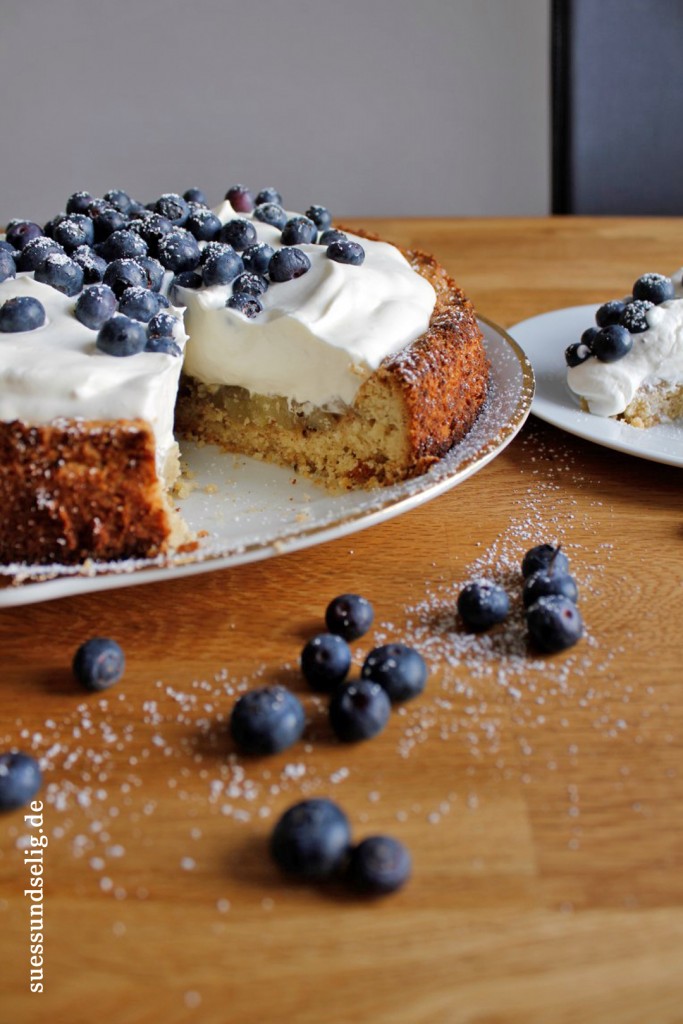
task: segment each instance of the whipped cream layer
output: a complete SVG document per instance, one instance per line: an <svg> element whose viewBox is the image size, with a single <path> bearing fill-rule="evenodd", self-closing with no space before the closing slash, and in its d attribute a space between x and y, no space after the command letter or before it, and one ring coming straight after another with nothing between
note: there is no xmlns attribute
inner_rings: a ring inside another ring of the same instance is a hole
<svg viewBox="0 0 683 1024"><path fill-rule="evenodd" d="M260 298L265 310L252 320L225 305L232 285L217 285L197 290L178 288L177 293L186 310L185 326L190 337L186 351L185 372L205 384L239 386L258 394L285 396L289 401L338 411L352 403L360 386L386 357L418 338L428 327L436 299L434 288L411 267L398 249L388 243L372 241L347 234L363 246L366 258L361 266L337 263L327 257L325 245L297 244L309 257L312 267L297 280L272 284ZM280 230L243 214L236 214L228 201L214 210L223 223L238 216L253 220L260 241L280 249Z"/></svg>
<svg viewBox="0 0 683 1024"><path fill-rule="evenodd" d="M173 433L174 408L182 359L168 354L143 352L129 357L114 357L96 349L97 332L80 323L73 314L78 296L68 297L46 284L35 281L33 273L25 272L0 283L0 305L13 296L32 296L41 302L46 312L46 325L32 331L0 334L0 420L11 421L17 419L32 425L41 425L57 419L108 420L143 418L153 427L157 444L157 468L162 474L167 457L176 448ZM179 319L174 338L181 347L187 339L182 327L181 310L166 309Z"/></svg>
<svg viewBox="0 0 683 1024"><path fill-rule="evenodd" d="M624 357L613 363L602 363L593 355L577 366L567 369L567 382L570 389L585 400L591 413L607 417L622 414L641 387L655 386L663 382L670 384L683 383L683 286L681 282L683 270L679 269L671 277L675 284L675 298L662 303L646 311L647 330L633 335L633 347Z"/></svg>

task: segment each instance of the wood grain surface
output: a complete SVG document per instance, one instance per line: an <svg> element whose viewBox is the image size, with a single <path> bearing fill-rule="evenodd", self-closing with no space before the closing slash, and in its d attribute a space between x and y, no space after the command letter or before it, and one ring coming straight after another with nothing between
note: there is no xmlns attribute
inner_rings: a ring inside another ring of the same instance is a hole
<svg viewBox="0 0 683 1024"><path fill-rule="evenodd" d="M531 418L517 439L485 469L449 493L407 514L324 546L217 573L1 611L0 749L16 746L44 757L44 992L30 993L28 870L22 851L34 830L17 811L0 819L0 1024L43 1022L122 1024L258 1022L412 1024L672 1024L683 1021L683 557L682 472L583 442ZM385 238L435 252L487 317L505 326L542 311L620 296L643 271L669 272L682 263L683 222L664 218L363 221ZM372 742L343 747L329 734L323 701L308 693L296 669L300 648L321 625L326 602L344 590L364 593L376 606L373 630L353 645L356 665L373 645L392 637L417 645L430 663L430 680L424 696L394 711L386 732ZM356 838L386 831L409 845L414 876L402 892L376 901L351 896L343 887L288 884L269 861L266 842L281 810L311 794L332 796L348 812ZM580 588L587 636L566 654L543 658L527 649L519 602L521 555L534 543L556 540L564 544ZM304 742L270 760L237 758L224 727L235 698L245 687L281 680L301 694L310 720ZM468 636L454 613L459 587L479 571L503 581L513 596L512 619L486 637ZM114 636L128 655L125 678L105 695L85 695L73 682L69 668L75 648L92 634Z"/></svg>

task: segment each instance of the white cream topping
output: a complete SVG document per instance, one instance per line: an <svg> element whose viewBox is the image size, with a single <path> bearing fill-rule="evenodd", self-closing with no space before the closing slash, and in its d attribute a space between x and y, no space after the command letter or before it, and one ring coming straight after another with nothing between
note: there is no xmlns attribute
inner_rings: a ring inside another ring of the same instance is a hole
<svg viewBox="0 0 683 1024"><path fill-rule="evenodd" d="M186 351L185 371L207 385L238 385L254 393L285 396L288 400L335 410L352 403L364 379L377 368L383 359L418 338L428 327L436 299L433 286L413 270L395 246L348 235L365 249L365 261L358 267L329 260L325 245L298 244L310 259L311 269L295 280L272 284L260 298L265 310L252 320L224 305L231 292L231 285L217 285L199 290L178 289L186 312L186 326L190 339ZM243 214L237 215L228 201L215 210L223 224L236 216L247 216L257 228L258 240L280 249L280 230Z"/></svg>
<svg viewBox="0 0 683 1024"><path fill-rule="evenodd" d="M174 449L173 422L175 401L182 359L172 355L144 352L128 357L114 357L96 349L97 332L80 323L73 314L78 296L68 297L46 284L35 281L33 273L24 272L0 283L0 305L11 297L32 296L41 302L46 312L46 324L36 330L14 333L0 332L0 419L7 421L18 419L33 425L41 425L57 419L106 420L142 418L150 423L155 433L158 471L162 472L168 454ZM174 338L182 349L186 336L182 328L181 311L171 307L167 311L179 318Z"/></svg>
<svg viewBox="0 0 683 1024"><path fill-rule="evenodd" d="M568 368L567 381L571 390L585 399L591 413L603 416L617 416L626 409L639 389L662 382L673 383L683 382L683 289L681 268L672 275L675 286L675 298L662 303L646 311L647 330L633 335L633 347L624 357L613 363L603 363L592 356L577 366Z"/></svg>

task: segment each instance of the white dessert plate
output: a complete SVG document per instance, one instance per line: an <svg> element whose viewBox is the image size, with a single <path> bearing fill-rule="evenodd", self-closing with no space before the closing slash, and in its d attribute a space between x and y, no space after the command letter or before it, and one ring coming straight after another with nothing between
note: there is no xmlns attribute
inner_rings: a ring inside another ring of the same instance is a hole
<svg viewBox="0 0 683 1024"><path fill-rule="evenodd" d="M578 341L583 330L593 325L597 305L585 305L561 309L532 317L509 328L510 335L520 344L532 365L536 380L536 389L531 410L538 417L570 433L609 448L648 460L683 468L683 425L679 422L663 423L647 429L640 429L616 420L591 414L580 409L579 397L573 394L566 383L566 367L563 353L569 344Z"/></svg>
<svg viewBox="0 0 683 1024"><path fill-rule="evenodd" d="M387 488L332 495L304 478L294 478L291 471L254 460L227 454L214 447L182 444L183 456L189 471L189 494L177 503L190 529L202 535L196 551L161 562L96 563L86 567L1 567L7 583L0 591L0 606L8 607L212 571L267 558L337 539L408 511L458 485L495 458L515 436L528 416L534 391L533 370L521 349L501 328L481 318L480 322L492 368L490 396L470 435L422 476Z"/></svg>

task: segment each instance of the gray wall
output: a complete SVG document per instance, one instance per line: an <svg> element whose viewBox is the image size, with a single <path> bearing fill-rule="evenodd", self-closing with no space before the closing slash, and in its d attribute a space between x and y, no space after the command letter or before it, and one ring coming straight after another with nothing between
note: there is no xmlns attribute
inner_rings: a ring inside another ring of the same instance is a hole
<svg viewBox="0 0 683 1024"><path fill-rule="evenodd" d="M120 186L144 201L197 184L217 203L229 185L242 180L255 189L272 184L281 189L288 207L300 210L313 201L328 205L337 216L543 215L549 208L548 0L108 0L0 0L0 137L2 144L0 224L17 215L41 220L62 209L67 195L80 188L96 194Z"/></svg>

